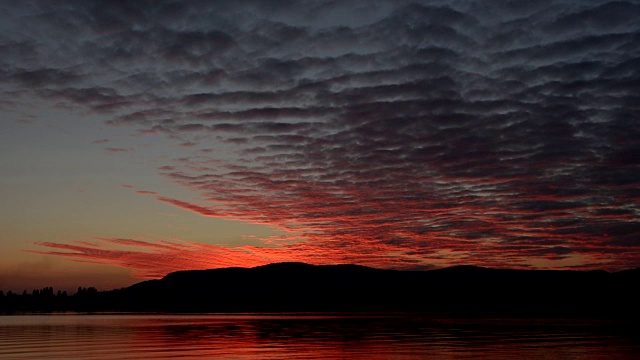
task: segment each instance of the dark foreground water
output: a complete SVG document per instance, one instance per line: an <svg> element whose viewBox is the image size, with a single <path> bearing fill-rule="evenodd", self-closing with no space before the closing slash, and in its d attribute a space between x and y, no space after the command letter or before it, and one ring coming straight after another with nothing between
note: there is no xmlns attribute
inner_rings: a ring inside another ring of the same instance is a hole
<svg viewBox="0 0 640 360"><path fill-rule="evenodd" d="M457 359L466 358L511 359L640 359L640 333L633 322L595 320L487 319L452 319L413 315L338 315L332 316L308 314L288 315L259 314L233 315L153 315L109 314L101 315L62 314L58 315L22 315L0 316L0 359L151 359L170 358L243 359Z"/></svg>

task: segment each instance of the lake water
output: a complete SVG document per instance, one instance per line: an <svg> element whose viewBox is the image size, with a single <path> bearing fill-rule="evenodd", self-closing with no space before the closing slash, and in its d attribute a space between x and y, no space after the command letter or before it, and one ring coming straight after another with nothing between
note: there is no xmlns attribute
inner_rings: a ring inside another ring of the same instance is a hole
<svg viewBox="0 0 640 360"><path fill-rule="evenodd" d="M334 315L298 314L294 315L252 314L161 315L151 314L107 314L93 315L71 314L15 315L0 316L0 359L160 359L164 358L247 359L460 359L468 358L509 359L640 359L640 333L634 322L595 320L487 319L457 319L412 315Z"/></svg>

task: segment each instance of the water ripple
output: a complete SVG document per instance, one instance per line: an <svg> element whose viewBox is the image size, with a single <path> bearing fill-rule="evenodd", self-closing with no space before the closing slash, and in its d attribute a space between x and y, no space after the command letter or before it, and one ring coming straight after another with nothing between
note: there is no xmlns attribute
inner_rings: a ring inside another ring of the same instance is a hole
<svg viewBox="0 0 640 360"><path fill-rule="evenodd" d="M158 359L189 358L230 359L373 359L514 358L607 359L611 357L634 359L640 358L640 334L627 322L595 321L511 319L447 319L405 315L399 316L346 315L330 316L310 314L294 315L255 314L241 315L64 315L36 315L0 316L0 359Z"/></svg>

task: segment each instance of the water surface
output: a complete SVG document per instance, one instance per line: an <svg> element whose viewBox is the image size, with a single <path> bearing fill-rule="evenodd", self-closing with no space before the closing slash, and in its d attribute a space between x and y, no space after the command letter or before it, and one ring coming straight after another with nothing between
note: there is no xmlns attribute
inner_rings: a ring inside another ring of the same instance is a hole
<svg viewBox="0 0 640 360"><path fill-rule="evenodd" d="M488 319L457 319L412 315L330 315L308 314L285 315L273 314L215 314L197 315L117 314L85 315L79 314L55 314L51 315L20 315L0 316L0 359L152 359L175 358L236 359L433 359L495 358L541 359L640 359L640 333L632 322L600 320Z"/></svg>

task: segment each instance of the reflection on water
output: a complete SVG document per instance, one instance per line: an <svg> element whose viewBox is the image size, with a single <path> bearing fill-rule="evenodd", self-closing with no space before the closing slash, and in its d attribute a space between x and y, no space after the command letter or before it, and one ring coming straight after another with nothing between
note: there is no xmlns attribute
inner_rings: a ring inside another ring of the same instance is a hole
<svg viewBox="0 0 640 360"><path fill-rule="evenodd" d="M640 333L633 323L598 320L466 319L447 319L413 315L317 315L309 314L287 315L259 314L232 315L98 315L61 314L47 315L0 316L0 359L148 359L171 358L244 359L412 359L509 358L528 359L532 358L557 359L640 359Z"/></svg>

